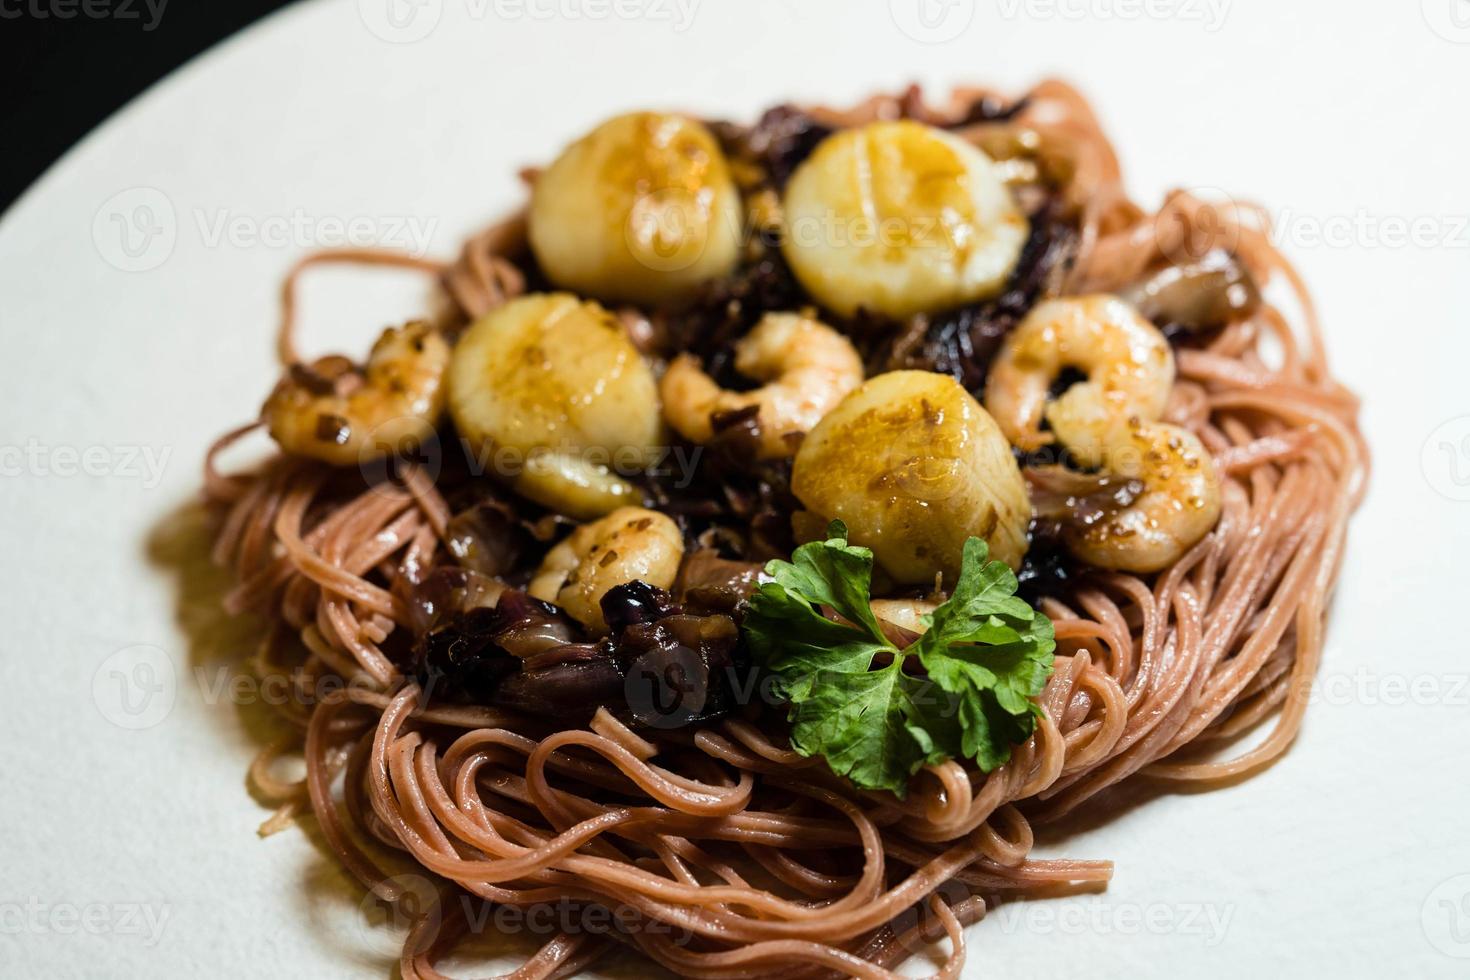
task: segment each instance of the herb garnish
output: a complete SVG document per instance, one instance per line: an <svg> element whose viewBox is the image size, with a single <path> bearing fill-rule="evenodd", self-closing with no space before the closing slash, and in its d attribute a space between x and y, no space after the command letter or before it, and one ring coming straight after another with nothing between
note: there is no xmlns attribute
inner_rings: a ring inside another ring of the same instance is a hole
<svg viewBox="0 0 1470 980"><path fill-rule="evenodd" d="M790 704L792 748L806 756L822 755L833 770L862 788L889 790L903 798L909 778L923 766L954 758L972 759L987 773L1009 760L1012 746L1029 738L1040 710L1034 701L1051 673L1055 646L1052 622L1015 595L1017 581L1009 566L989 558L985 541L972 537L965 542L960 576L949 599L926 618L928 631L902 651L885 637L869 603L874 556L869 549L848 544L846 526L834 520L826 539L797 547L792 562L773 560L765 568L770 578L751 599L742 626L756 661L775 675L778 691ZM829 620L818 606L833 609L845 622Z"/></svg>

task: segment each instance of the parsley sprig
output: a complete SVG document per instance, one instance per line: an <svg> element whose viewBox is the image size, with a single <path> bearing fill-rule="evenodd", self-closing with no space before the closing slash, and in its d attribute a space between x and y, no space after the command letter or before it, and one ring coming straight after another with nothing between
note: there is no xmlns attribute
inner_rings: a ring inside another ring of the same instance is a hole
<svg viewBox="0 0 1470 980"><path fill-rule="evenodd" d="M869 602L874 557L869 549L848 544L846 526L834 520L826 539L797 547L792 562L773 560L766 567L768 581L752 596L742 626L755 660L775 676L778 692L789 702L792 746L803 755L823 755L830 767L862 789L890 790L902 799L911 776L923 766L954 758L972 759L987 773L1009 760L1012 746L1029 738L1040 710L1035 702L1051 673L1055 646L1052 622L1016 595L1017 580L1005 563L989 560L985 541L972 537L965 542L960 576L949 599L927 618L927 632L902 651L884 636ZM844 622L828 619L820 607L833 609Z"/></svg>

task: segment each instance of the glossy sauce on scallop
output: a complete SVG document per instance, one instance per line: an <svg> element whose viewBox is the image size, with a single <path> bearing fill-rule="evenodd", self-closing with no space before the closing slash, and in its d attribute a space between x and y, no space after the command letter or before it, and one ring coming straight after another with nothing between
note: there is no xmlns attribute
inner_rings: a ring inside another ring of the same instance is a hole
<svg viewBox="0 0 1470 980"><path fill-rule="evenodd" d="M529 241L544 272L555 285L604 300L659 305L680 301L706 281L730 273L737 259L741 233L741 203L722 150L708 128L697 121L677 115L643 112L614 117L566 149L536 181L530 210Z"/></svg>
<svg viewBox="0 0 1470 980"><path fill-rule="evenodd" d="M995 166L983 152L943 131L911 121L875 123L839 132L825 140L796 172L786 190L784 254L801 283L824 306L848 317L860 309L894 318L939 311L998 293L1018 258L1030 229Z"/></svg>
<svg viewBox="0 0 1470 980"><path fill-rule="evenodd" d="M449 370L449 403L457 429L495 475L509 479L520 492L542 504L581 518L597 516L637 499L633 486L619 474L642 467L665 438L653 372L632 344L616 317L600 306L568 294L534 294L517 300L473 323L456 346Z"/></svg>
<svg viewBox="0 0 1470 980"><path fill-rule="evenodd" d="M844 399L808 435L796 457L791 488L805 507L823 521L841 518L850 528L852 541L871 547L884 570L898 582L930 585L938 572L953 582L964 540L971 535L986 539L993 557L1016 567L1024 553L1031 510L1026 489L1008 443L984 409L952 378L924 371L902 371L876 376Z"/></svg>

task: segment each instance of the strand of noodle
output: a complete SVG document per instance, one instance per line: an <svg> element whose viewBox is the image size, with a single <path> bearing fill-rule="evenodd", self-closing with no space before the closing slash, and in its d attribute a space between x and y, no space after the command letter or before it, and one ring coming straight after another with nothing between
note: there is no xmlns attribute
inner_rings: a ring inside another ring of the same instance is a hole
<svg viewBox="0 0 1470 980"><path fill-rule="evenodd" d="M722 816L740 812L749 800L754 783L751 774L743 772L736 786L722 789L698 783L662 769L648 765L617 742L590 732L567 730L540 741L528 762L528 782L537 801L552 805L550 786L544 781L543 764L547 756L563 745L578 745L592 750L616 763L618 768L651 797L667 806L695 815Z"/></svg>
<svg viewBox="0 0 1470 980"><path fill-rule="evenodd" d="M218 533L211 552L212 561L219 566L225 566L229 561L230 557L242 551L248 524L264 510L272 485L266 478L244 482Z"/></svg>
<svg viewBox="0 0 1470 980"><path fill-rule="evenodd" d="M275 532L288 557L300 572L324 589L361 604L369 609L397 619L406 617L401 601L386 590L374 585L340 567L322 559L301 539L300 526L306 504L305 498L299 497L288 501L281 509L275 522Z"/></svg>
<svg viewBox="0 0 1470 980"><path fill-rule="evenodd" d="M297 572L289 556L283 555L255 571L242 574L236 586L224 597L223 604L227 612L233 613L262 608L280 586L290 583ZM309 531L303 539L310 547L317 547L325 537L353 518L362 502L361 498L337 509ZM275 513L286 496L279 496L259 509L265 520L259 521L264 527L273 529ZM297 488L288 496L293 499L304 495L305 499L298 502L303 512L311 505L311 493ZM236 567L244 567L249 564L243 556Z"/></svg>
<svg viewBox="0 0 1470 980"><path fill-rule="evenodd" d="M446 268L443 263L415 256L408 253L366 248L341 248L322 250L309 254L296 262L287 273L281 289L281 316L277 337L277 353L280 363L287 366L302 362L295 346L294 333L296 324L298 280L307 269L322 264L342 264L402 268L442 275Z"/></svg>
<svg viewBox="0 0 1470 980"><path fill-rule="evenodd" d="M247 479L237 476L224 476L218 471L217 460L219 455L235 443L264 424L259 421L253 421L227 432L215 440L206 451L203 469L203 491L207 499L220 503L236 502L244 491Z"/></svg>
<svg viewBox="0 0 1470 980"><path fill-rule="evenodd" d="M383 680L366 670L360 660L356 660L327 641L318 627L313 624L306 627L300 632L300 639L309 651L323 661L341 676L350 680L365 676L370 678L377 684L381 684Z"/></svg>
<svg viewBox="0 0 1470 980"><path fill-rule="evenodd" d="M308 729L305 750L308 794L316 820L334 855L364 886L385 900L394 901L400 891L345 833L336 804L331 797L330 783L333 773L326 764L327 736L331 722L348 703L339 693L326 697L314 713Z"/></svg>
<svg viewBox="0 0 1470 980"><path fill-rule="evenodd" d="M450 515L448 506L423 468L417 464L406 468L404 483L423 515L438 537L445 538Z"/></svg>
<svg viewBox="0 0 1470 980"><path fill-rule="evenodd" d="M639 761L645 763L656 755L658 751L657 746L633 733L627 726L620 722L604 707L599 707L588 725L592 731L612 742Z"/></svg>
<svg viewBox="0 0 1470 980"><path fill-rule="evenodd" d="M505 256L525 251L527 235L526 212L523 210L510 218L479 233L464 244L459 260L444 270L442 280L448 294L469 318L476 319L497 308L524 291L526 285L524 276L516 266L505 260Z"/></svg>

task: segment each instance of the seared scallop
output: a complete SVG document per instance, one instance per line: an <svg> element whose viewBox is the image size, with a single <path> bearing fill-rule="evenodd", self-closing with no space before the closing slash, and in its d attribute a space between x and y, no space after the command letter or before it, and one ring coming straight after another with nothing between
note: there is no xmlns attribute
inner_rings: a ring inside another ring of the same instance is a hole
<svg viewBox="0 0 1470 980"><path fill-rule="evenodd" d="M458 431L483 467L511 483L519 493L557 511L583 519L600 516L641 499L625 475L645 467L664 438L655 377L614 316L599 305L568 294L533 294L516 300L476 321L462 336L454 350L448 373L448 405Z"/></svg>
<svg viewBox="0 0 1470 980"><path fill-rule="evenodd" d="M932 584L938 572L952 585L958 574L965 540L972 535L986 540L992 557L1017 568L1025 552L1031 509L1026 487L1008 442L985 410L950 376L924 371L899 371L873 377L839 403L809 432L796 457L790 486L820 528L834 518L846 522L853 542L871 548L879 565L898 583Z"/></svg>
<svg viewBox="0 0 1470 980"><path fill-rule="evenodd" d="M1029 232L1027 219L1019 210L994 163L982 151L947 132L912 121L875 123L842 131L826 139L794 174L784 194L785 230L783 253L801 284L822 305L847 317L861 309L894 318L947 309L997 294L1017 262Z"/></svg>
<svg viewBox="0 0 1470 980"><path fill-rule="evenodd" d="M530 211L529 240L541 268L555 285L605 300L654 305L678 303L706 281L729 273L735 266L740 246L742 206L725 158L715 138L702 123L677 115L643 112L614 117L566 149L536 181Z"/></svg>

